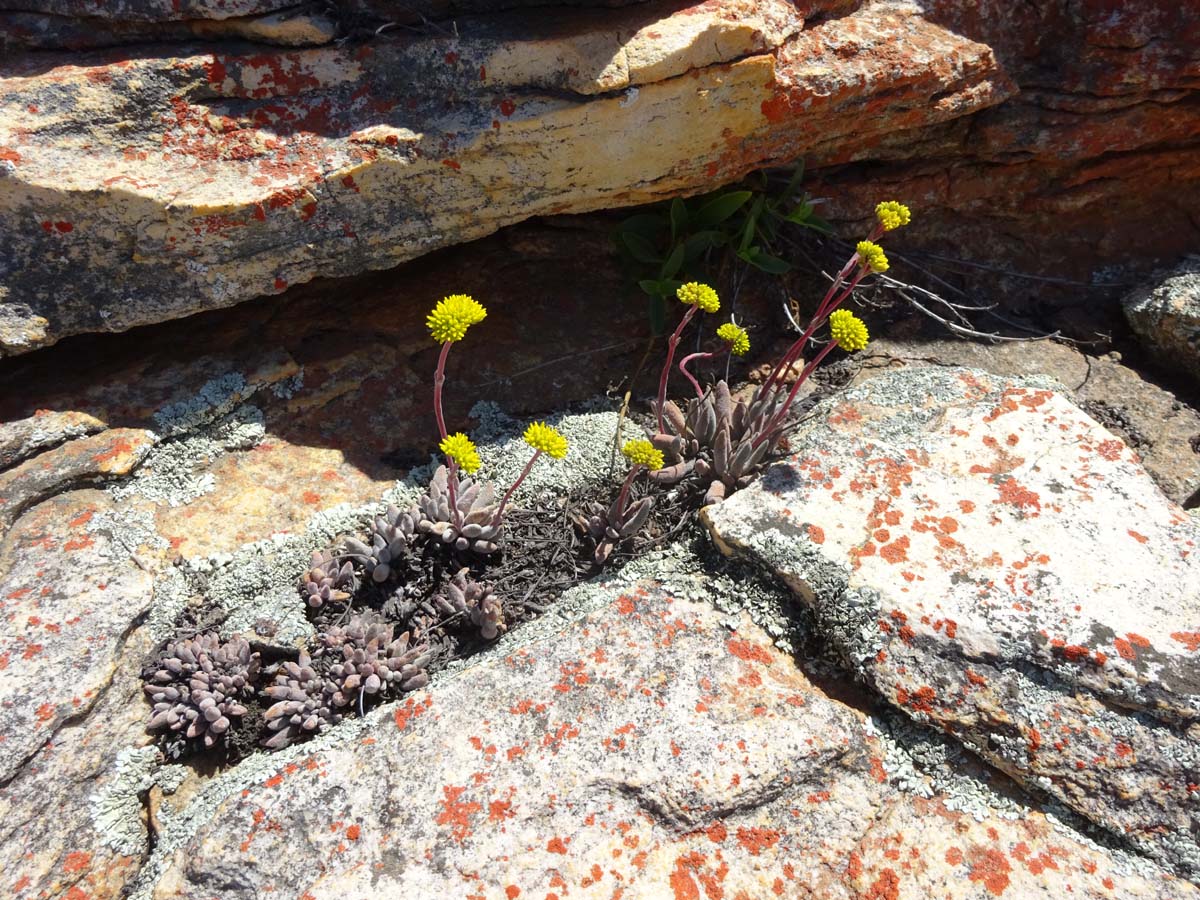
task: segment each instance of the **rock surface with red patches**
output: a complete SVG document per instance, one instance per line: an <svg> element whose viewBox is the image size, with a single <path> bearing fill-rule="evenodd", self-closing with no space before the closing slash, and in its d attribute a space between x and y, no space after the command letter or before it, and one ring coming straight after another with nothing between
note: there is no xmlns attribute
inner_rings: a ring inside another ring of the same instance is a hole
<svg viewBox="0 0 1200 900"><path fill-rule="evenodd" d="M0 199L0 250L13 262L0 284L7 295L0 323L0 353L20 353L79 332L121 330L271 294L317 277L386 268L443 246L475 239L530 216L637 204L734 180L751 170L806 154L835 162L874 154L884 140L965 116L1003 100L1015 90L988 47L933 24L908 4L873 4L857 10L826 2L795 4L785 0L711 0L699 4L651 3L626 9L459 17L456 29L388 30L368 40L292 50L243 44L195 44L174 54L107 51L18 55L0 68L0 146L7 148ZM613 133L638 134L638 141L610 141ZM805 28L831 6L840 13Z"/></svg>
<svg viewBox="0 0 1200 900"><path fill-rule="evenodd" d="M110 557L115 545L108 535L87 528L95 516L113 508L110 499L100 491L86 490L60 495L32 508L0 542L0 659L6 662L0 670L0 779L10 778L67 720L77 719L93 706L112 677L129 633L150 604L152 577L127 559L116 564Z"/></svg>
<svg viewBox="0 0 1200 900"><path fill-rule="evenodd" d="M826 696L747 618L732 636L706 598L706 578L692 574L676 585L625 581L582 588L600 607L521 651L519 667L503 647L409 699L429 710L399 731L389 705L341 732L252 763L255 772L214 785L164 834L141 887L158 900L212 897L214 877L222 877L221 900L246 900L263 894L326 899L385 894L437 897L684 898L802 896L856 900L884 882L896 897L992 900L998 879L977 880L948 860L959 847L966 867L981 853L1002 857L1009 868L1006 897L1064 893L1083 898L1107 897L1104 879L1131 895L1163 900L1200 896L1196 889L1141 862L1141 871L1053 827L1037 808L1024 810L1019 820L954 812L937 792L924 800L872 775L873 764L885 751L860 714ZM564 671L582 662L589 679L566 692L556 690ZM518 757L481 754L476 746L527 746ZM770 675L749 688L738 682L748 664ZM578 732L553 746L541 739L566 723ZM353 842L328 824L352 821L364 838ZM604 740L624 728L621 751L604 750ZM679 625L672 642L658 640L663 621ZM1022 866L1025 852L1056 865ZM420 759L423 775L412 778L411 761ZM504 865L479 866L483 858L504 860ZM809 800L819 784L822 803ZM633 609L617 612L622 597Z"/></svg>
<svg viewBox="0 0 1200 900"><path fill-rule="evenodd" d="M721 548L746 555L781 574L816 615L820 627L876 692L914 717L937 724L1016 778L1049 791L1075 810L1164 860L1188 868L1198 856L1189 836L1200 824L1188 785L1200 783L1200 748L1186 729L1200 712L1200 661L1182 635L1200 621L1200 524L1160 492L1132 452L1072 403L1051 381L1000 378L974 369L930 368L888 372L834 400L791 443L792 457L770 468L760 482L704 514ZM902 566L863 550L884 526L892 541L909 538ZM824 529L823 543L810 540L808 522ZM859 416L837 415L851 405ZM811 478L815 459L823 475Z"/></svg>
<svg viewBox="0 0 1200 900"><path fill-rule="evenodd" d="M153 445L153 435L142 429L115 428L67 442L0 473L0 537L24 511L42 500L67 489L115 478L129 473L140 463Z"/></svg>

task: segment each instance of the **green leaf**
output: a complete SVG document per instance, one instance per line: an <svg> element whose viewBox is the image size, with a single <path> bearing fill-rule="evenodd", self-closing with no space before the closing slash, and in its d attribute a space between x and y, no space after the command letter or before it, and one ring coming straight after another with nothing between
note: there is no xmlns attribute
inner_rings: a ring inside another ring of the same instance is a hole
<svg viewBox="0 0 1200 900"><path fill-rule="evenodd" d="M761 213L765 200L763 196L759 194L756 198L747 217L743 231L741 241L739 247L739 251L745 251L749 246L755 234L758 218Z"/></svg>
<svg viewBox="0 0 1200 900"><path fill-rule="evenodd" d="M643 279L638 281L639 287L646 293L652 296L661 296L663 292L662 283L659 279Z"/></svg>
<svg viewBox="0 0 1200 900"><path fill-rule="evenodd" d="M703 205L694 215L693 220L695 225L702 228L718 224L726 220L745 204L752 195L752 191L744 191L731 192L721 195Z"/></svg>
<svg viewBox="0 0 1200 900"><path fill-rule="evenodd" d="M685 259L685 244L681 242L675 245L671 253L663 264L660 274L661 278L666 279L671 278L677 274Z"/></svg>
<svg viewBox="0 0 1200 900"><path fill-rule="evenodd" d="M720 246L726 241L726 237L720 232L713 230L708 230L695 233L686 239L684 243L686 261L691 261L697 258L707 250L711 248Z"/></svg>
<svg viewBox="0 0 1200 900"><path fill-rule="evenodd" d="M790 213L784 217L787 221L800 225L806 224L814 210L813 205L806 201L800 204Z"/></svg>
<svg viewBox="0 0 1200 900"><path fill-rule="evenodd" d="M810 228L824 234L833 234L833 229L830 223L814 215L810 215L806 221L802 223L804 227Z"/></svg>
<svg viewBox="0 0 1200 900"><path fill-rule="evenodd" d="M648 239L632 231L621 231L620 237L625 246L636 260L645 263L659 263L659 258L654 246Z"/></svg>
<svg viewBox="0 0 1200 900"><path fill-rule="evenodd" d="M799 185L803 177L804 171L804 161L800 160L792 174L786 187L778 196L780 201L788 199Z"/></svg>
<svg viewBox="0 0 1200 900"><path fill-rule="evenodd" d="M641 213L624 219L617 227L618 232L633 232L649 240L654 241L661 235L668 225L668 219L660 213Z"/></svg>
<svg viewBox="0 0 1200 900"><path fill-rule="evenodd" d="M675 197L670 204L670 212L671 234L672 241L678 240L687 227L688 221L688 211L684 202L681 198Z"/></svg>
<svg viewBox="0 0 1200 900"><path fill-rule="evenodd" d="M763 252L757 248L751 248L759 251L754 254L752 259L746 259L750 264L762 271L774 275L783 275L792 269L791 264L770 254Z"/></svg>
<svg viewBox="0 0 1200 900"><path fill-rule="evenodd" d="M652 298L649 305L649 316L651 325L652 333L657 336L662 335L666 329L666 298L660 294L656 294Z"/></svg>

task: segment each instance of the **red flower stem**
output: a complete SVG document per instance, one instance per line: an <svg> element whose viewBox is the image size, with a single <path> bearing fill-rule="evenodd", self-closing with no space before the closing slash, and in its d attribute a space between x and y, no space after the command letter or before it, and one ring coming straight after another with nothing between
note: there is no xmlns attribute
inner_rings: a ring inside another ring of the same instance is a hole
<svg viewBox="0 0 1200 900"><path fill-rule="evenodd" d="M721 351L695 353L687 356L680 361L678 368L689 381L695 390L698 398L703 399L704 392L696 378L690 373L686 367L688 362L695 359L716 357Z"/></svg>
<svg viewBox="0 0 1200 900"><path fill-rule="evenodd" d="M449 350L453 342L445 341L442 347L436 369L434 387L434 410L440 437L443 441L447 437L447 433L442 406L442 391L445 380L444 370Z"/></svg>
<svg viewBox="0 0 1200 900"><path fill-rule="evenodd" d="M628 495L630 489L634 479L643 466L635 463L631 467L618 496L617 507L618 516L623 516Z"/></svg>
<svg viewBox="0 0 1200 900"><path fill-rule="evenodd" d="M863 266L843 292L835 298L831 299L834 290L841 282L847 269L857 261L857 252L839 274L834 284L809 324L804 334L790 347L773 371L771 376L755 395L762 398L771 389L782 375L801 354L812 335L845 300L868 272Z"/></svg>
<svg viewBox="0 0 1200 900"><path fill-rule="evenodd" d="M665 400L668 378L681 333L693 316L698 308L696 304L692 304L670 337L668 343L668 354L660 378L657 402L657 423L658 433L663 433L664 427L663 407Z"/></svg>
<svg viewBox="0 0 1200 900"><path fill-rule="evenodd" d="M447 456L448 469L447 488L451 512L452 522L456 527L461 528L462 524L461 515L458 509L456 496L458 483L457 470L457 464L453 457Z"/></svg>
<svg viewBox="0 0 1200 900"><path fill-rule="evenodd" d="M812 362L807 365L793 386L781 408L763 428L759 435L752 443L752 448L757 448L785 416L796 397L800 388L817 366L832 349L837 346L836 342L831 340L815 358Z"/></svg>
<svg viewBox="0 0 1200 900"><path fill-rule="evenodd" d="M841 294L830 305L823 318L827 319L831 313L847 299L850 294L870 270L864 266L859 269L855 277Z"/></svg>
<svg viewBox="0 0 1200 900"><path fill-rule="evenodd" d="M542 450L535 450L535 452L521 473L508 490L504 496L491 523L493 527L498 525L501 521L503 512L507 503L518 487L529 474L534 464L541 454Z"/></svg>
<svg viewBox="0 0 1200 900"><path fill-rule="evenodd" d="M813 316L804 334L788 348L781 360L776 364L767 380L756 393L756 397L764 397L776 384L790 365L802 352L812 335L836 305L829 306L831 300L858 259L855 251L836 275Z"/></svg>

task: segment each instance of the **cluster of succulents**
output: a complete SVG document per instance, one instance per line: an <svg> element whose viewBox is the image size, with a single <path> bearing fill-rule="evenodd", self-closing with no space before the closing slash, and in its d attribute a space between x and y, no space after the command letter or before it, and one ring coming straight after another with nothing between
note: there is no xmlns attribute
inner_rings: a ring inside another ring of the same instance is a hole
<svg viewBox="0 0 1200 900"><path fill-rule="evenodd" d="M404 512L390 504L383 515L376 516L370 524L366 542L352 538L345 541L345 556L362 566L367 576L375 583L383 583L400 571L400 561L412 543L417 533L418 512L414 509Z"/></svg>
<svg viewBox="0 0 1200 900"><path fill-rule="evenodd" d="M145 674L144 690L153 706L148 730L178 733L189 739L201 741L206 749L223 741L229 729L248 711L244 703L253 697L260 670L260 658L242 637L223 642L216 633L207 633L169 643L157 661Z"/></svg>
<svg viewBox="0 0 1200 900"><path fill-rule="evenodd" d="M350 598L357 585L352 565L348 560L339 566L333 554L327 550L312 553L309 567L302 579L301 592L310 608L318 609L329 603L344 603Z"/></svg>
<svg viewBox="0 0 1200 900"><path fill-rule="evenodd" d="M297 662L283 661L277 671L273 684L264 689L264 695L275 702L265 712L266 727L273 734L263 742L268 749L281 749L302 736L311 736L340 722L344 716L346 703L336 703L333 696L340 693L337 685L317 671L310 656L302 651Z"/></svg>
<svg viewBox="0 0 1200 900"><path fill-rule="evenodd" d="M392 624L355 616L345 626L332 628L318 636L318 646L313 657L302 651L297 662L285 661L277 669L273 684L264 689L263 694L274 702L264 714L267 730L272 733L263 743L269 749L278 749L337 724L357 707L361 710L367 698L379 698L416 690L428 684L427 667L432 657L426 645L414 645L407 631L396 638Z"/></svg>
<svg viewBox="0 0 1200 900"><path fill-rule="evenodd" d="M604 565L613 551L620 543L633 537L647 522L653 507L653 498L648 496L624 506L619 497L608 506L594 501L587 504L582 512L572 512L572 518L578 529L594 540L593 562L598 566Z"/></svg>
<svg viewBox="0 0 1200 900"><path fill-rule="evenodd" d="M784 399L772 394L747 400L733 398L726 381L720 380L702 396L688 400L683 411L671 400L663 404L663 419L669 430L654 435L651 442L666 455L669 464L649 475L651 479L661 484L673 484L695 475L706 487L705 504L719 502L732 490L745 486L766 457L778 444L782 436L782 423L776 418Z"/></svg>
<svg viewBox="0 0 1200 900"><path fill-rule="evenodd" d="M490 584L478 582L471 578L468 569L464 568L458 571L452 579L445 584L443 592L434 599L438 608L445 615L465 615L485 640L493 640L506 630L501 601Z"/></svg>
<svg viewBox="0 0 1200 900"><path fill-rule="evenodd" d="M420 531L459 551L468 551L487 556L499 550L503 529L503 522L496 521L498 508L494 486L490 482L481 483L451 475L444 465L435 472L426 493L418 499L418 527Z"/></svg>

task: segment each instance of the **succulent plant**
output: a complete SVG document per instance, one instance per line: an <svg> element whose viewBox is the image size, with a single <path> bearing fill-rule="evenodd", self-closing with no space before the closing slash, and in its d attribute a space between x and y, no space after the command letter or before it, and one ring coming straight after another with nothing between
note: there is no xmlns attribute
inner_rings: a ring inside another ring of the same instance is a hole
<svg viewBox="0 0 1200 900"><path fill-rule="evenodd" d="M398 562L415 538L418 513L416 508L403 512L393 505L389 505L384 514L375 517L368 529L368 544L352 538L345 541L345 554L347 558L360 564L373 582L382 583L398 572Z"/></svg>
<svg viewBox="0 0 1200 900"><path fill-rule="evenodd" d="M284 661L276 672L274 684L264 689L264 695L275 701L264 714L267 729L273 733L263 744L270 749L281 749L302 736L310 736L340 722L344 716L345 703L334 702L334 695L339 693L338 686L315 669L311 657L302 651L297 662Z"/></svg>
<svg viewBox="0 0 1200 900"><path fill-rule="evenodd" d="M620 495L609 507L595 501L588 504L583 514L572 512L571 517L577 528L595 541L593 560L597 566L602 566L619 543L632 537L647 521L653 506L653 497L648 496L625 506Z"/></svg>
<svg viewBox="0 0 1200 900"><path fill-rule="evenodd" d="M684 412L671 400L663 404L663 418L669 430L652 436L652 443L664 452L669 462L663 469L650 473L650 477L661 484L674 484L694 474L707 484L705 503L719 502L731 491L746 485L766 456L777 446L782 434L782 424L771 424L781 405L783 399L773 395L748 401L733 399L724 380L717 382L703 397L690 399Z"/></svg>
<svg viewBox="0 0 1200 900"><path fill-rule="evenodd" d="M503 616L501 601L494 593L491 585L470 579L468 569L463 568L446 584L443 592L434 598L437 607L444 615L465 614L486 640L493 640L507 629Z"/></svg>
<svg viewBox="0 0 1200 900"><path fill-rule="evenodd" d="M493 485L451 475L445 466L441 466L435 473L426 492L418 501L419 516L418 525L420 532L429 534L460 551L470 551L482 555L488 555L498 551L503 529L503 522L494 522L498 506ZM456 479L454 493L457 510L451 508L449 480L452 476Z"/></svg>
<svg viewBox="0 0 1200 900"><path fill-rule="evenodd" d="M208 749L222 741L235 720L246 714L247 709L242 702L252 697L259 672L259 657L244 639L237 637L223 643L216 633L170 642L159 659L146 673L144 689L153 706L148 730L180 732L189 739L201 739Z"/></svg>
<svg viewBox="0 0 1200 900"><path fill-rule="evenodd" d="M343 563L339 569L333 554L327 550L312 553L309 567L301 583L301 591L309 606L315 609L329 603L342 603L349 599L356 586L353 565L348 561Z"/></svg>
<svg viewBox="0 0 1200 900"><path fill-rule="evenodd" d="M264 690L264 695L275 701L264 714L267 730L273 733L264 743L268 748L277 749L286 746L299 738L313 735L336 724L361 701L367 698L416 690L429 682L425 670L432 656L426 645L413 646L408 631L395 639L392 625L355 616L343 627L333 627L319 635L314 657L302 652L297 662L285 661L277 670L273 684Z"/></svg>
<svg viewBox="0 0 1200 900"><path fill-rule="evenodd" d="M360 692L372 696L394 691L407 692L418 689L429 683L425 668L431 659L427 646L413 646L408 631L395 639L393 625L355 616L344 627L335 627L319 636L323 654L335 660L329 667L329 676L337 685L342 699L353 702ZM342 658L336 661L339 652Z"/></svg>

